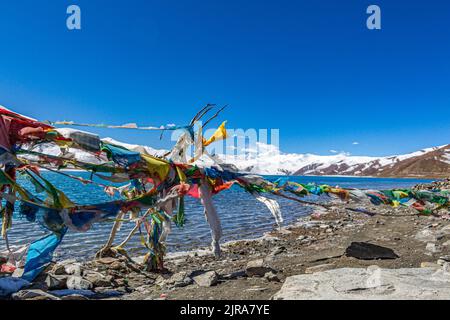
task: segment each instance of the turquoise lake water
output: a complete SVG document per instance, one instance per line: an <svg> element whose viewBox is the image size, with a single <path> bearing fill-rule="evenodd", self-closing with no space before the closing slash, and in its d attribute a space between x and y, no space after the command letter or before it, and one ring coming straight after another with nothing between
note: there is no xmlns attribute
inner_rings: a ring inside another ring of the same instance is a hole
<svg viewBox="0 0 450 320"><path fill-rule="evenodd" d="M265 206L238 187L234 187L214 197L214 202L221 218L224 234L222 242L247 238L255 238L274 228L274 219ZM186 223L182 230L173 225L173 230L168 240L168 252L189 250L210 244L210 231L203 214L202 206L198 200L186 197ZM93 256L96 252L107 240L112 223L98 223L87 233L68 232L54 256L58 259L75 258L79 259ZM304 183L312 182L350 188L375 189L388 189L410 187L418 183L429 182L430 180L378 178L327 177L289 177L290 180ZM46 171L43 175L68 195L71 200L80 204L96 203L111 201L110 197L104 193L102 189L91 185L85 186L74 180ZM22 219L15 218L9 237L11 245L22 245L42 237L48 232L36 223L30 223ZM312 209L285 199L279 199L286 225L303 216L310 214ZM130 254L138 254L142 253L138 235L129 244L127 248ZM116 238L118 242L126 236L133 226L130 222L123 225ZM88 178L90 174L84 173L75 173L83 177ZM0 250L4 250L4 241L0 239ZM270 175L268 179L272 180L278 178ZM320 199L325 201L326 197ZM30 186L29 190L33 190Z"/></svg>

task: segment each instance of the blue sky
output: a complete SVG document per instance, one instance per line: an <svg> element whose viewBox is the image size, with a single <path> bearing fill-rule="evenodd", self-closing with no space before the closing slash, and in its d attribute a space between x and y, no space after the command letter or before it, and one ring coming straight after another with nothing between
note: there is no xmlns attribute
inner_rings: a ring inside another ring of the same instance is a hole
<svg viewBox="0 0 450 320"><path fill-rule="evenodd" d="M183 124L188 122L197 109L206 103L229 104L229 109L223 115L231 128L280 128L282 151L330 154L330 150L345 151L357 155L387 155L413 151L426 147L450 143L449 121L450 117L450 1L379 1L282 1L194 0L164 1L140 0L116 1L90 0L20 0L0 2L0 103L14 110L40 119L63 120L117 124L136 122L144 125ZM100 130L99 134L131 142L167 148L171 142L168 138L159 141L159 134L128 131ZM82 11L82 31L69 31L66 27L66 7L71 4L78 4ZM382 12L382 30L369 31L366 27L366 8L371 4L380 5Z"/></svg>

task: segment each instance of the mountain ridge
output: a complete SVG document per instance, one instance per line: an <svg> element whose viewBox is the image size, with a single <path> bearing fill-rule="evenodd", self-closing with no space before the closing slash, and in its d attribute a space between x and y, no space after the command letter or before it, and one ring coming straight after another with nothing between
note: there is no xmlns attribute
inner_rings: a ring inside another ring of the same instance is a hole
<svg viewBox="0 0 450 320"><path fill-rule="evenodd" d="M221 154L213 156L218 162L226 163L234 166L240 171L252 174L265 175L292 175L315 176L346 176L369 177L394 177L417 178L434 178L438 179L450 177L450 144L428 148L407 154L377 157L371 156L355 156L344 153L332 155L324 155L288 153L284 153L274 146L261 143L257 143L256 148L243 149L241 154L232 156ZM155 156L162 156L168 152L167 150L159 150L146 146L128 144L106 137L103 141ZM94 162L102 160L88 153L74 149L70 149L74 157L82 161ZM56 145L41 145L36 151L44 153L57 155L61 152ZM199 165L214 165L213 161L208 156L203 156L195 163Z"/></svg>

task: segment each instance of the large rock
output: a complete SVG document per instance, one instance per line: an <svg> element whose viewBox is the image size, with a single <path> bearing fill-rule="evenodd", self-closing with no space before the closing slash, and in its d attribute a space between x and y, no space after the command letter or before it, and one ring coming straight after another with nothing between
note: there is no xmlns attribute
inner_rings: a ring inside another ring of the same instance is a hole
<svg viewBox="0 0 450 320"><path fill-rule="evenodd" d="M65 289L68 277L69 276L61 275L56 275L48 274L45 280L45 284L46 284L49 290L54 290Z"/></svg>
<svg viewBox="0 0 450 320"><path fill-rule="evenodd" d="M98 272L91 271L87 271L86 273L85 271L83 278L93 284L94 287L111 287L113 284L113 277L111 276L105 276L102 274Z"/></svg>
<svg viewBox="0 0 450 320"><path fill-rule="evenodd" d="M89 290L93 288L93 284L90 281L86 280L79 276L70 276L67 280L67 288L71 290Z"/></svg>
<svg viewBox="0 0 450 320"><path fill-rule="evenodd" d="M80 276L82 272L82 268L80 264L78 263L74 263L65 265L64 264L65 274L69 275Z"/></svg>
<svg viewBox="0 0 450 320"><path fill-rule="evenodd" d="M247 265L245 270L248 277L258 276L260 277L264 277L266 273L274 271L273 269L266 265L265 261L262 259L257 259L259 260L248 261Z"/></svg>
<svg viewBox="0 0 450 320"><path fill-rule="evenodd" d="M381 300L410 299L417 300L450 299L450 274L443 271L430 268L392 269L381 269L374 266L366 269L360 268L345 268L315 273L310 275L298 275L287 278L282 288L273 298L283 300L353 300L358 299Z"/></svg>
<svg viewBox="0 0 450 320"><path fill-rule="evenodd" d="M189 285L193 283L193 279L191 278L192 276L201 274L203 272L191 273L183 271L176 273L171 276L167 275L161 275L156 279L155 284L160 286L163 287L184 287Z"/></svg>
<svg viewBox="0 0 450 320"><path fill-rule="evenodd" d="M355 258L363 260L388 259L395 259L399 257L392 249L372 244L364 242L353 242L346 250L346 256Z"/></svg>
<svg viewBox="0 0 450 320"><path fill-rule="evenodd" d="M214 271L206 271L208 272L201 273L192 277L192 280L198 285L202 287L209 287L214 285L217 284L218 280L218 274Z"/></svg>
<svg viewBox="0 0 450 320"><path fill-rule="evenodd" d="M54 265L50 273L57 275L66 275L66 266L72 265L77 263L75 259L69 259L60 262Z"/></svg>
<svg viewBox="0 0 450 320"><path fill-rule="evenodd" d="M186 272L182 271L175 274L169 279L165 282L168 284L174 287L184 287L189 285L193 283L193 279L189 276L188 272Z"/></svg>

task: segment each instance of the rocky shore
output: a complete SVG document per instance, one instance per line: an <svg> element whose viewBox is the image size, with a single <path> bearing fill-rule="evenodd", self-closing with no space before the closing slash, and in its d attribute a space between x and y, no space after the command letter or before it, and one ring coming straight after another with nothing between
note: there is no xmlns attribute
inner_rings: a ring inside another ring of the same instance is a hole
<svg viewBox="0 0 450 320"><path fill-rule="evenodd" d="M244 300L265 299L347 299L362 298L399 299L403 298L422 299L450 298L450 222L441 216L419 216L416 211L405 208L394 209L384 206L365 206L371 215L354 211L361 207L336 201L331 210L318 211L294 224L271 232L258 239L236 241L223 245L223 257L217 261L208 249L168 255L165 263L166 271L159 273L146 272L141 264L142 258L113 257L98 259L82 263L69 260L50 265L31 286L14 294L10 299L30 299L34 300L137 299L143 300L166 299L240 299ZM418 186L418 188L432 188L432 186Z"/></svg>

